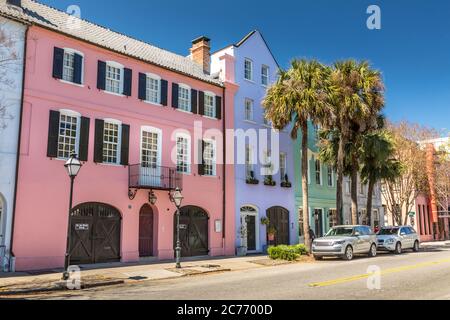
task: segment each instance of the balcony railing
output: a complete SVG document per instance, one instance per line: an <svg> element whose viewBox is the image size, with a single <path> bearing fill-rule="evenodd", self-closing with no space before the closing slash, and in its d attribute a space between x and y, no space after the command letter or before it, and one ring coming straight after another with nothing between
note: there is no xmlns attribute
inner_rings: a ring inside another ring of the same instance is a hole
<svg viewBox="0 0 450 320"><path fill-rule="evenodd" d="M174 190L178 188L182 189L182 174L178 173L176 168L165 167L159 166L139 164L129 165L129 189L138 189L169 190Z"/></svg>

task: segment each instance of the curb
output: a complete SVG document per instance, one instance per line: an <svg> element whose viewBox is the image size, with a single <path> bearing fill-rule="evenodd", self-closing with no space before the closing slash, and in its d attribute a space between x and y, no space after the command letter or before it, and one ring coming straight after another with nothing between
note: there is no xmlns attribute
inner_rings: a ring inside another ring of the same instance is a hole
<svg viewBox="0 0 450 320"><path fill-rule="evenodd" d="M71 290L63 286L56 286L49 288L39 288L19 290L8 291L4 292L0 291L0 297L3 296L30 295L30 294L43 293L57 292L64 291L78 291L76 290ZM126 282L123 280L110 280L112 281L107 281L95 283L82 284L80 290L101 287L111 286L123 284Z"/></svg>

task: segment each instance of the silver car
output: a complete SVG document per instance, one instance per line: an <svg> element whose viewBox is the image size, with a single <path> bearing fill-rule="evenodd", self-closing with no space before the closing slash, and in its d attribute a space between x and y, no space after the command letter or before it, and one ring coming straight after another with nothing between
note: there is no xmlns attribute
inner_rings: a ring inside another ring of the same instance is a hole
<svg viewBox="0 0 450 320"><path fill-rule="evenodd" d="M381 250L393 252L397 254L401 254L404 249L410 249L414 251L414 252L418 252L420 248L420 240L418 235L414 229L410 226L400 226L396 227L384 227L379 231L377 235L377 239L378 249Z"/></svg>
<svg viewBox="0 0 450 320"><path fill-rule="evenodd" d="M355 254L366 254L370 257L375 257L377 254L376 236L368 226L357 225L355 226L338 226L334 227L323 237L314 240L312 246L312 254L316 260L320 260L324 257L329 256L337 256L342 258L345 260L352 260Z"/></svg>

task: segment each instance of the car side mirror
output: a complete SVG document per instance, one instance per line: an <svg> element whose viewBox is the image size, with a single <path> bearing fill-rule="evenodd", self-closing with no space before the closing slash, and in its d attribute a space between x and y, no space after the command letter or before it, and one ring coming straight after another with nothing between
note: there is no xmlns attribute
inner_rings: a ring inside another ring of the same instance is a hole
<svg viewBox="0 0 450 320"><path fill-rule="evenodd" d="M359 237L360 235L360 233L359 232L355 232L354 235L355 237Z"/></svg>
<svg viewBox="0 0 450 320"><path fill-rule="evenodd" d="M401 232L400 234L401 236L405 236L407 234L405 232Z"/></svg>

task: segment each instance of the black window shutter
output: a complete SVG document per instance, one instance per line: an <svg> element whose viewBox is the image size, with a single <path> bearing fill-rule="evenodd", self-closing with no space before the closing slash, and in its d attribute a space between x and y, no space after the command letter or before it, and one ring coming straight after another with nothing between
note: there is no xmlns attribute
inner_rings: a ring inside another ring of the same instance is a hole
<svg viewBox="0 0 450 320"><path fill-rule="evenodd" d="M174 108L178 108L178 104L179 90L179 85L176 83L172 83L172 107Z"/></svg>
<svg viewBox="0 0 450 320"><path fill-rule="evenodd" d="M200 175L204 175L204 142L203 140L199 140L198 143L198 163L199 161L198 168L198 174Z"/></svg>
<svg viewBox="0 0 450 320"><path fill-rule="evenodd" d="M63 73L63 67L64 53L64 49L59 48L55 47L54 49L53 66L53 77L57 79L62 79Z"/></svg>
<svg viewBox="0 0 450 320"><path fill-rule="evenodd" d="M191 112L195 114L198 112L198 91L192 89L191 92Z"/></svg>
<svg viewBox="0 0 450 320"><path fill-rule="evenodd" d="M204 115L205 102L204 93L203 91L199 91L199 105L198 112L200 115Z"/></svg>
<svg viewBox="0 0 450 320"><path fill-rule="evenodd" d="M95 126L94 157L94 162L97 163L102 163L103 161L103 148L104 128L104 121L96 118L95 122Z"/></svg>
<svg viewBox="0 0 450 320"><path fill-rule="evenodd" d="M98 61L98 65L97 84L97 88L100 90L105 90L106 86L106 62L100 61Z"/></svg>
<svg viewBox="0 0 450 320"><path fill-rule="evenodd" d="M60 113L57 111L50 110L49 122L48 143L47 152L47 156L51 158L57 158L58 141L59 129Z"/></svg>
<svg viewBox="0 0 450 320"><path fill-rule="evenodd" d="M82 84L82 77L83 61L83 57L80 55L76 53L74 55L74 72L73 79L74 83L78 84Z"/></svg>
<svg viewBox="0 0 450 320"><path fill-rule="evenodd" d="M130 130L130 126L128 125L122 124L121 144L121 164L127 166L125 165L129 165L129 150Z"/></svg>
<svg viewBox="0 0 450 320"><path fill-rule="evenodd" d="M161 82L161 91L160 95L161 101L161 105L166 106L168 105L168 81L162 79Z"/></svg>
<svg viewBox="0 0 450 320"><path fill-rule="evenodd" d="M79 161L88 161L88 155L89 135L90 123L90 119L85 117L81 117L80 134L79 156Z"/></svg>
<svg viewBox="0 0 450 320"><path fill-rule="evenodd" d="M126 96L131 96L132 94L132 70L127 68L124 68L124 77L123 94Z"/></svg>
<svg viewBox="0 0 450 320"><path fill-rule="evenodd" d="M139 74L139 80L138 97L139 99L144 101L147 99L146 90L147 82L147 78L146 74L140 73Z"/></svg>
<svg viewBox="0 0 450 320"><path fill-rule="evenodd" d="M222 97L218 96L216 96L216 118L220 120L221 118L222 120Z"/></svg>

